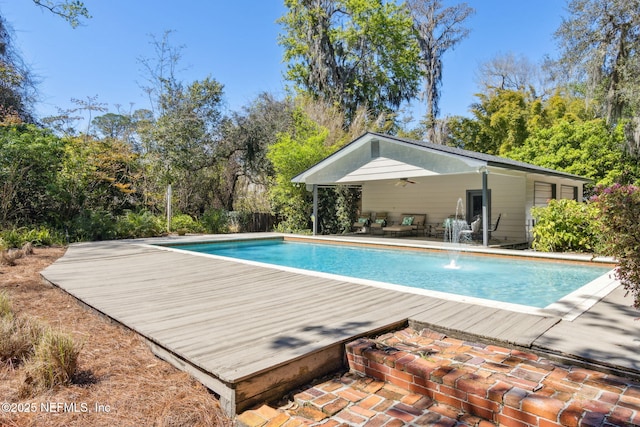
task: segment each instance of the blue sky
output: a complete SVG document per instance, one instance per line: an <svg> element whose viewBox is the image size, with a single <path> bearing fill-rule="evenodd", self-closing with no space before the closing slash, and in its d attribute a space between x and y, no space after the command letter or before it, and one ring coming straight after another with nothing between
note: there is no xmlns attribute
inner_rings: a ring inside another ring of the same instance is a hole
<svg viewBox="0 0 640 427"><path fill-rule="evenodd" d="M83 0L93 17L74 30L63 20L35 6L31 0L0 0L0 12L13 27L15 40L25 60L40 79L41 100L36 109L40 116L53 115L59 108L73 108L71 98L84 99L96 96L114 113L118 104L127 109L148 108L148 102L140 88L145 78L138 58L154 56L150 35L160 38L165 30L172 30L171 43L175 46L184 46L179 77L186 82L212 77L224 84L226 105L229 110L235 111L248 104L263 90L284 97L282 50L276 42L281 28L275 21L286 12L282 0L184 0L180 2L164 0ZM479 64L492 58L497 54L511 52L538 63L546 54L556 56L556 44L552 36L565 12L565 2L561 0L468 0L467 4L477 11L467 24L471 34L444 57L443 84L440 105L441 115L467 115L477 89L474 76ZM412 107L416 116L424 111L417 100ZM445 4L460 3L445 0Z"/></svg>

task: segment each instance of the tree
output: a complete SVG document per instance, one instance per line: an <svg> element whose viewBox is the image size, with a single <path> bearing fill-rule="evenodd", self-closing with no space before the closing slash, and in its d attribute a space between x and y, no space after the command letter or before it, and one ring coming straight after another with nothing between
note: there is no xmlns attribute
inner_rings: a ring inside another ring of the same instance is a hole
<svg viewBox="0 0 640 427"><path fill-rule="evenodd" d="M61 17L67 21L74 28L81 24L81 18L91 19L88 10L81 1L77 1L69 0L61 2L54 2L50 0L32 0L36 5L40 7L48 10L52 13Z"/></svg>
<svg viewBox="0 0 640 427"><path fill-rule="evenodd" d="M640 309L640 234L637 224L640 213L640 189L632 185L625 185L615 184L609 187L598 187L593 201L600 207L600 223L602 227L602 235L605 248L605 254L615 257L619 262L615 274L626 289L632 293L635 307Z"/></svg>
<svg viewBox="0 0 640 427"><path fill-rule="evenodd" d="M280 226L282 231L292 231L308 229L312 207L311 193L303 186L291 183L292 178L334 152L368 129L376 131L376 123L367 122L364 109L360 109L348 129L343 129L344 113L339 107L307 97L298 97L295 102L295 107L292 111L292 124L286 132L279 133L277 141L268 148L267 156L273 165L275 174L270 189L273 212L282 219ZM348 231L355 220L358 192L350 188L321 188L318 223L320 232L333 234Z"/></svg>
<svg viewBox="0 0 640 427"><path fill-rule="evenodd" d="M15 47L10 26L0 15L0 122L33 122L33 104L35 100L36 90L36 85L34 77L28 68L24 63L19 53Z"/></svg>
<svg viewBox="0 0 640 427"><path fill-rule="evenodd" d="M139 122L138 130L149 178L146 182L146 199L151 206L160 206L167 184L172 184L178 212L198 215L216 203L226 208L232 205L232 191L227 191L226 152L222 144L222 131L224 119L221 109L223 98L223 85L210 77L187 84L178 78L177 73L182 47L173 47L169 40L171 32L167 31L160 40L152 38L156 58L140 59L146 71L147 86L142 87L151 99L152 115Z"/></svg>
<svg viewBox="0 0 640 427"><path fill-rule="evenodd" d="M64 151L64 142L49 131L40 129L33 125L18 124L0 126L0 227L5 227L43 223L51 220L54 214L56 173L61 166L61 161Z"/></svg>
<svg viewBox="0 0 640 427"><path fill-rule="evenodd" d="M279 35L279 43L284 49L284 60L287 64L286 78L293 83L296 89L330 104L340 105L345 110L346 128L359 107L365 107L375 116L395 110L405 101L412 99L417 93L420 76L419 63L419 48L412 31L411 19L406 10L395 3L375 0L286 0L287 13L277 21L284 27L284 34Z"/></svg>
<svg viewBox="0 0 640 427"><path fill-rule="evenodd" d="M444 54L453 48L468 35L469 30L461 25L475 11L465 3L443 8L440 0L408 0L406 4L413 19L413 24L421 52L420 63L423 72L425 85L424 95L426 99L427 108L424 119L428 134L428 140L436 141L436 119L439 114L439 108L440 88L442 81L443 64L442 59Z"/></svg>
<svg viewBox="0 0 640 427"><path fill-rule="evenodd" d="M557 64L563 74L586 83L591 96L602 101L602 115L608 123L614 125L622 118L629 115L631 108L635 115L640 115L638 96L640 92L640 29L640 0L571 0L568 4L569 18L565 19L555 34L562 51Z"/></svg>
<svg viewBox="0 0 640 427"><path fill-rule="evenodd" d="M477 83L481 90L486 92L498 90L502 90L525 91L530 92L536 99L546 92L541 82L541 72L540 67L530 62L526 57L522 56L517 57L511 52L504 54L499 54L481 64L476 74Z"/></svg>
<svg viewBox="0 0 640 427"><path fill-rule="evenodd" d="M492 93L481 93L476 95L480 100L471 107L473 119L462 117L450 118L448 123L449 129L449 144L470 150L497 155L503 155L508 151L523 144L528 136L527 124L530 111L530 105L526 93L510 90L498 90Z"/></svg>

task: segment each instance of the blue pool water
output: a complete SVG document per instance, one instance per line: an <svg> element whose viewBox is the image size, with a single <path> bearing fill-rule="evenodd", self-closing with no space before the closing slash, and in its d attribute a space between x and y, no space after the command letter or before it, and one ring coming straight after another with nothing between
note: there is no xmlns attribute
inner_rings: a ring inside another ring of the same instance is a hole
<svg viewBox="0 0 640 427"><path fill-rule="evenodd" d="M447 268L450 262L448 253L368 248L353 246L290 242L281 240L251 240L244 241L183 245L177 246L179 249L328 273L412 287L543 308L609 271L610 267L508 258L467 255L461 254L457 261L458 269Z"/></svg>

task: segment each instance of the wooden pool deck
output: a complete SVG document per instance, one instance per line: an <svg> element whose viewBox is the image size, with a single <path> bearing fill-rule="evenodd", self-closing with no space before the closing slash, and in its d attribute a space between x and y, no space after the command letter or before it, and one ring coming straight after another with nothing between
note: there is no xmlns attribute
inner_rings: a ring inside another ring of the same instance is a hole
<svg viewBox="0 0 640 427"><path fill-rule="evenodd" d="M640 374L638 322L632 320L640 314L629 308L631 301L616 291L571 323L555 315L524 313L360 284L328 277L311 275L152 247L148 243L175 243L190 240L204 241L282 236L274 233L256 233L248 235L207 236L72 244L64 256L42 272L44 278L79 299L82 303L144 336L156 354L191 374L220 396L221 404L228 413L235 414L257 403L280 396L289 390L342 367L344 362L344 343L358 337L415 323L454 334L547 352L571 360L575 358L602 365L629 375Z"/></svg>

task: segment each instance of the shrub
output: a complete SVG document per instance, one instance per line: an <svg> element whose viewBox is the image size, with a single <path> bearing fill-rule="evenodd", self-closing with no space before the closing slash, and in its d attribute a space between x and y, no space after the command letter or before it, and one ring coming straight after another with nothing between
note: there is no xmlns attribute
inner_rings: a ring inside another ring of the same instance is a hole
<svg viewBox="0 0 640 427"><path fill-rule="evenodd" d="M8 296L5 291L0 291L0 318L9 317L13 315L13 312L10 300Z"/></svg>
<svg viewBox="0 0 640 427"><path fill-rule="evenodd" d="M598 217L598 207L591 203L582 203L567 199L560 200L550 200L548 206L532 208L531 213L536 222L533 231L534 240L532 244L533 249L546 252L556 251L561 252L571 251L582 252L600 252L600 229Z"/></svg>
<svg viewBox="0 0 640 427"><path fill-rule="evenodd" d="M202 215L201 222L204 228L207 233L217 234L226 233L228 232L229 220L227 212L221 209L209 209Z"/></svg>
<svg viewBox="0 0 640 427"><path fill-rule="evenodd" d="M43 334L43 327L38 321L27 317L15 317L12 315L0 316L0 361L11 364L18 363L33 355L36 346Z"/></svg>
<svg viewBox="0 0 640 427"><path fill-rule="evenodd" d="M70 238L74 241L95 241L116 239L117 235L116 225L117 219L111 212L103 210L97 210L93 211L87 211L73 219L69 229Z"/></svg>
<svg viewBox="0 0 640 427"><path fill-rule="evenodd" d="M70 384L75 374L77 366L77 361L80 350L70 335L48 328L35 346L33 357L29 360L25 367L25 380L20 392L21 397L32 396L39 392L51 389L57 386Z"/></svg>
<svg viewBox="0 0 640 427"><path fill-rule="evenodd" d="M172 217L171 222L171 229L181 234L188 233L202 233L204 230L204 226L194 219L189 215L185 214L179 214Z"/></svg>
<svg viewBox="0 0 640 427"><path fill-rule="evenodd" d="M14 249L5 250L0 253L0 265L14 266L16 265L16 261L24 256L24 252L21 250Z"/></svg>
<svg viewBox="0 0 640 427"><path fill-rule="evenodd" d="M604 253L617 258L619 264L616 270L616 276L628 291L631 291L634 296L634 306L640 309L640 230L637 225L640 217L640 188L630 185L625 186L618 184L606 188L598 187L592 201L599 206L600 223L603 239Z"/></svg>
<svg viewBox="0 0 640 427"><path fill-rule="evenodd" d="M0 237L4 242L5 245L10 248L21 248L24 244L28 242L35 246L50 246L56 244L64 244L64 237L59 233L42 226L31 229L24 227L10 229L0 232Z"/></svg>
<svg viewBox="0 0 640 427"><path fill-rule="evenodd" d="M153 237L161 235L163 231L162 220L147 211L137 213L129 211L125 215L118 217L116 225L117 238L132 238Z"/></svg>

